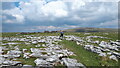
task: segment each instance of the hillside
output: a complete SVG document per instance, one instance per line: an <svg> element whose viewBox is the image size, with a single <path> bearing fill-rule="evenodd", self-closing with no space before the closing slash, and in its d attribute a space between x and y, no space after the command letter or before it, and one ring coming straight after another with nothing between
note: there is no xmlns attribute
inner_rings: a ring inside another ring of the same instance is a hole
<svg viewBox="0 0 120 68"><path fill-rule="evenodd" d="M77 28L73 29L69 29L65 30L67 32L117 32L118 30L119 29L107 28Z"/></svg>

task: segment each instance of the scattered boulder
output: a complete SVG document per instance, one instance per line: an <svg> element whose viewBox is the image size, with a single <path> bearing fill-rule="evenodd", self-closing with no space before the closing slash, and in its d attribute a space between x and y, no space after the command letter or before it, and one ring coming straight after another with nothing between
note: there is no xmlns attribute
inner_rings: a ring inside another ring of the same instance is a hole
<svg viewBox="0 0 120 68"><path fill-rule="evenodd" d="M77 60L68 58L62 58L63 63L69 68L77 68L81 67L86 68L82 63L78 63Z"/></svg>
<svg viewBox="0 0 120 68"><path fill-rule="evenodd" d="M109 58L113 60L118 61L117 57L113 55L112 54Z"/></svg>

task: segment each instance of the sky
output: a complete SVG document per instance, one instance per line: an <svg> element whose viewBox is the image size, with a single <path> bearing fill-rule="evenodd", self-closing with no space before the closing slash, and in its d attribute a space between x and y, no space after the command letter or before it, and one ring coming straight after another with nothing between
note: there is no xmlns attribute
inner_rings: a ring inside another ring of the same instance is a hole
<svg viewBox="0 0 120 68"><path fill-rule="evenodd" d="M75 0L68 2L66 2L62 0L45 0L37 1L29 0L25 1L21 0L22 1L14 2L2 2L2 7L0 10L2 10L2 14L0 17L2 17L2 32L30 32L47 31L61 30L77 28L82 27L88 27L105 28L118 28L118 2L88 2L81 0Z"/></svg>

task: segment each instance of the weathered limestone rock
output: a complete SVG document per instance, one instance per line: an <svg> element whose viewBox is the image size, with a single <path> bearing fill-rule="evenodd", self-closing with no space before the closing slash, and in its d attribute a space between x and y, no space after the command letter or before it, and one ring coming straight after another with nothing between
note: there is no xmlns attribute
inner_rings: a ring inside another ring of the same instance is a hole
<svg viewBox="0 0 120 68"><path fill-rule="evenodd" d="M106 57L107 56L106 53L100 53L99 56L103 56Z"/></svg>
<svg viewBox="0 0 120 68"><path fill-rule="evenodd" d="M5 58L0 56L0 66L5 60Z"/></svg>
<svg viewBox="0 0 120 68"><path fill-rule="evenodd" d="M23 58L27 58L26 59L30 58L30 53L24 53Z"/></svg>
<svg viewBox="0 0 120 68"><path fill-rule="evenodd" d="M58 59L51 58L47 58L46 61L48 62L52 62L52 63L58 60Z"/></svg>
<svg viewBox="0 0 120 68"><path fill-rule="evenodd" d="M41 59L37 58L39 59L37 59L34 61L37 66L44 66L42 67L47 66L51 66L53 64L51 64L45 60Z"/></svg>
<svg viewBox="0 0 120 68"><path fill-rule="evenodd" d="M31 65L23 65L22 68L33 68L33 66Z"/></svg>
<svg viewBox="0 0 120 68"><path fill-rule="evenodd" d="M113 60L118 61L117 57L113 55L112 54L109 58Z"/></svg>
<svg viewBox="0 0 120 68"><path fill-rule="evenodd" d="M28 56L32 57L41 57L43 55L40 53L33 53Z"/></svg>
<svg viewBox="0 0 120 68"><path fill-rule="evenodd" d="M24 54L23 55L22 57L27 59L27 57L29 61L29 58L34 57L35 57L39 58L34 61L37 66L51 66L55 63L60 61L64 63L64 64L70 68L70 65L73 67L71 68L76 67L74 68L79 67L86 67L83 64L79 63L77 63L77 60L73 59L67 58L67 56L74 55L75 55L74 53L66 49L62 49L64 48L56 43L58 43L58 41L63 41L59 39L59 36L43 36L35 37L35 35L25 35L18 38L3 38L3 40L11 41L11 43L0 43L0 44L4 45L8 45L12 50L8 50L10 49L6 47L8 46L2 46L2 49L0 46L0 57L2 57L0 63L1 64L3 64L3 62L6 64L11 65L12 62L13 64L13 62L9 60L5 60L4 58L13 59L16 57L20 57L20 54ZM98 54L99 56L103 56L107 57L108 55L112 55L110 56L109 57L109 58L117 61L118 58L120 58L120 53L119 53L115 51L119 51L120 46L119 45L119 41L110 41L111 43L103 41L101 42L97 40L92 41L94 40L91 38L102 38L107 39L109 38L98 36L92 36L82 37L78 37L71 35L67 36L65 36L65 40L69 40L74 41L79 45L85 46L84 47L85 49ZM19 46L12 46L15 44L15 45L17 44L21 44L21 43L14 43L14 41L20 41L24 44L28 46L32 44L36 44L32 46L35 46L31 48L30 47L30 51L33 53L29 53L29 49L24 49L21 51L20 52ZM3 50L7 50L8 51L7 54L3 54L3 55L1 54L5 51ZM98 45L99 46L94 46L94 44L92 45L88 43L94 43ZM89 35L89 32L88 34L86 33L85 35ZM26 65L22 66L24 67L28 66ZM44 44L39 44L39 43L43 43ZM41 48L42 47L44 48Z"/></svg>
<svg viewBox="0 0 120 68"><path fill-rule="evenodd" d="M21 54L21 51L11 50L7 52L7 54L16 55Z"/></svg>
<svg viewBox="0 0 120 68"><path fill-rule="evenodd" d="M69 68L77 68L81 67L85 68L85 66L83 64L79 63L77 63L77 60L68 58L62 58L63 63Z"/></svg>
<svg viewBox="0 0 120 68"><path fill-rule="evenodd" d="M12 65L21 64L21 62L19 61L14 61L6 60L2 63L8 65Z"/></svg>

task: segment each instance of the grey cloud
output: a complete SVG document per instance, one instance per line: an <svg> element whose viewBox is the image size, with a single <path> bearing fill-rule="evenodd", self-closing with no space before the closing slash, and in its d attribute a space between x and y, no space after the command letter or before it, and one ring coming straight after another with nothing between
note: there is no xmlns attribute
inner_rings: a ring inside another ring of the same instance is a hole
<svg viewBox="0 0 120 68"><path fill-rule="evenodd" d="M9 23L4 23L3 27L4 25L3 31L27 31L27 29L32 28L30 29L34 29L36 28L32 26L47 26L62 27L63 29L67 27L63 25L70 25L68 26L74 25L72 26L87 27L103 27L112 28L117 26L115 25L111 26L105 24L108 24L108 22L112 21L113 20L117 19L117 8L118 8L115 2L87 2L85 6L79 7L79 9L73 10L71 9L72 3L68 2L66 2L65 5L67 6L67 10L68 14L67 16L59 17L51 16L53 15L47 16L41 15L41 14L36 12L32 10L31 11L29 15L29 13L25 15L24 14L26 13L23 13L23 15L25 18L24 24L18 24L20 25L16 24L18 23L9 25ZM13 19L15 17L4 15L9 19ZM102 22L103 24L104 25L99 26ZM8 28L12 26L13 26L12 28ZM39 7L36 4L37 8ZM107 25L105 27L104 24ZM114 21L113 22L112 24L114 24ZM75 15L76 17L76 18L74 17ZM45 29L41 30L42 31ZM33 5L32 7L34 7ZM41 12L40 10L39 12ZM15 29L16 28L18 29Z"/></svg>

